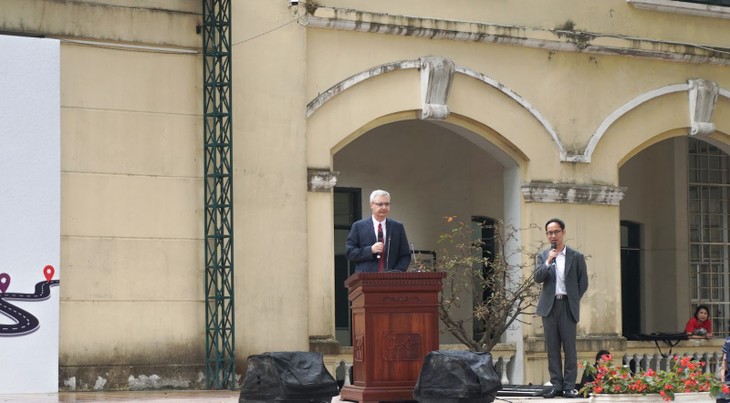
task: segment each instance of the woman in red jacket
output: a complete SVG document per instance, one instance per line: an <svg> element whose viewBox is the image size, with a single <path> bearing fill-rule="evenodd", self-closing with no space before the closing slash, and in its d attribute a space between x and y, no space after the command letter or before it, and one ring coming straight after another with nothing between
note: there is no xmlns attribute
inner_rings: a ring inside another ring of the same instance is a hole
<svg viewBox="0 0 730 403"><path fill-rule="evenodd" d="M711 321L709 318L709 308L703 305L698 305L695 311L693 318L690 318L685 327L685 331L691 339L710 339L712 336L712 326Z"/></svg>

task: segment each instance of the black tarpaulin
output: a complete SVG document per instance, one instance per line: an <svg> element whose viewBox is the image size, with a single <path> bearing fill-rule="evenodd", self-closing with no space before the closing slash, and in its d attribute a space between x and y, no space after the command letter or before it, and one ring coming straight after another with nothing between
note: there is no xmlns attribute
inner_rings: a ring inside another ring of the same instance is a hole
<svg viewBox="0 0 730 403"><path fill-rule="evenodd" d="M340 394L335 380L324 366L322 354L314 352L270 352L248 357L248 368L243 381L239 402L255 403L266 402L298 403L311 402L330 402L333 396Z"/></svg>
<svg viewBox="0 0 730 403"><path fill-rule="evenodd" d="M500 378L494 368L491 354L455 350L457 351L434 351L427 354L414 390L414 398L423 403L490 403L494 401L497 393L501 388Z"/></svg>

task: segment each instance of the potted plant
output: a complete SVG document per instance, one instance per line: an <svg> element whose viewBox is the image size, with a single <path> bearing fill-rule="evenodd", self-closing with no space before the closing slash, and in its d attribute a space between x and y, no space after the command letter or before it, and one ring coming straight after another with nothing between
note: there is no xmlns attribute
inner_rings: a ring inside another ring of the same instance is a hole
<svg viewBox="0 0 730 403"><path fill-rule="evenodd" d="M673 356L669 371L648 369L633 373L626 367L614 366L611 355L604 355L604 362L596 366L586 365L586 371L595 376L595 380L583 386L580 392L585 396L591 393L591 402L631 402L694 401L715 401L711 398L723 393L730 392L730 388L722 382L715 379L712 373L703 371L705 362L692 361L690 357Z"/></svg>

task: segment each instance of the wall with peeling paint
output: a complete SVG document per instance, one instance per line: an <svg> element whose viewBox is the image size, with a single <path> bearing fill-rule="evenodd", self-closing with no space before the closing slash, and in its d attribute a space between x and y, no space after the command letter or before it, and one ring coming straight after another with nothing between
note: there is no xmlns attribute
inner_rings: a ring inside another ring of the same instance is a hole
<svg viewBox="0 0 730 403"><path fill-rule="evenodd" d="M334 350L334 263L332 195L329 188L308 191L308 170L341 175L338 186L388 187L398 202L393 216L404 220L419 248L428 249L439 227L434 221L454 210L463 215L484 214L525 227L559 214L568 224L567 242L589 255L591 282L579 327L581 355L591 356L597 342L621 349L619 223L623 219L640 220L652 230L648 276L671 270L659 287L676 292L676 306L662 312L661 291L647 285L642 307L647 332L687 317L686 253L680 236L671 243L669 234L680 234L687 217L666 220L674 212L684 214L678 203L648 209L654 193L636 189L651 180L668 197L670 184L679 189L681 163L650 166L651 157L676 158L689 128L688 80L699 78L715 82L722 89L711 120L717 130L703 139L728 151L730 127L730 26L724 12L710 17L637 8L624 0L588 2L578 0L487 2L468 1L318 0L292 7L288 0L233 1L236 308L237 371L242 372L247 355L274 350L308 350L315 339ZM60 303L59 387L66 390L105 390L202 386L205 351L203 295L202 76L200 1L147 0L74 2L7 0L0 3L0 32L57 38L61 43L61 217L60 251L65 280ZM542 328L533 325L513 329L504 340L516 346L516 381L540 383L544 380ZM446 118L421 120L428 58L453 61L454 69L440 111L449 110ZM367 169L361 153L377 149L388 143L387 157L399 158L397 169ZM520 240L528 246L542 242L545 235L535 229ZM674 184L659 166L675 172Z"/></svg>

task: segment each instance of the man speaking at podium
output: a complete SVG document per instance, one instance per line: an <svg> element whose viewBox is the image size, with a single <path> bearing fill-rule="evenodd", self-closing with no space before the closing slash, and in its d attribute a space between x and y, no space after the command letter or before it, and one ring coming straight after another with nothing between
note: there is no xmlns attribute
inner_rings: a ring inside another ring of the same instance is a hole
<svg viewBox="0 0 730 403"><path fill-rule="evenodd" d="M355 272L374 272L397 271L405 272L409 266L411 258L409 245L403 224L386 217L390 214L390 194L383 190L376 190L371 193L369 200L372 216L355 222L352 226L346 242L346 258L355 264Z"/></svg>

